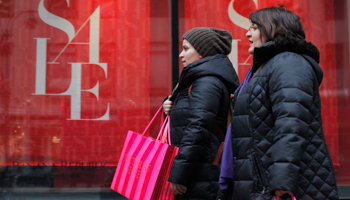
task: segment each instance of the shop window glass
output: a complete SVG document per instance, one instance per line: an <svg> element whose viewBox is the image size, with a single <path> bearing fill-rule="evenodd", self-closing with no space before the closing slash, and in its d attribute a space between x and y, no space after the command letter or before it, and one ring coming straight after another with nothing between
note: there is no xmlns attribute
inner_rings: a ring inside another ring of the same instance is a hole
<svg viewBox="0 0 350 200"><path fill-rule="evenodd" d="M38 195L55 196L68 191L73 198L80 191L80 197L102 199L111 194L118 198L123 199L109 189L128 129L141 133L151 117L159 107L165 97L171 93L171 58L170 1L158 0L88 0L35 0L27 1L1 0L0 5L0 184L1 190L10 192L1 194L5 198L23 198L34 193ZM348 153L350 149L350 141L349 58L349 15L350 3L345 0L268 0L229 0L223 1L201 0L179 0L179 48L181 52L182 34L194 27L209 26L228 30L233 34L232 51L229 57L242 80L253 62L247 50L249 43L245 36L249 24L248 15L258 9L282 3L301 17L307 40L316 45L321 53L320 65L324 72L323 82L320 88L324 134L335 166L337 179L341 195L349 195L350 178ZM158 121L147 134L155 136L159 127Z"/></svg>
<svg viewBox="0 0 350 200"><path fill-rule="evenodd" d="M105 192L114 192L109 189L128 129L141 133L165 97L170 94L170 52L169 6L167 1L153 0L132 1L128 0L41 0L23 1L5 0L0 2L0 104L0 186L3 190L14 192L5 194L4 198L20 198L33 191L36 195L70 191L85 192L93 198ZM146 134L155 135L155 128Z"/></svg>

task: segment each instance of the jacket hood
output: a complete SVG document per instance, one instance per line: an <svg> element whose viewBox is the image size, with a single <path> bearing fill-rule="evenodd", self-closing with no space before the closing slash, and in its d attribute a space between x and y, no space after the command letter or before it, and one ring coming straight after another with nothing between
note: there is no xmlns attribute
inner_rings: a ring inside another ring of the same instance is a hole
<svg viewBox="0 0 350 200"><path fill-rule="evenodd" d="M320 55L318 50L316 46L311 43L304 40L288 40L276 45L274 41L267 42L261 46L254 49L254 58L252 70L253 73L264 63L271 59L273 57L278 54L286 51L295 53L299 54L305 58L309 62L316 74L320 86L323 78L323 72L321 68L318 64L320 59Z"/></svg>
<svg viewBox="0 0 350 200"><path fill-rule="evenodd" d="M302 56L309 62L315 72L318 82L318 83L320 87L323 77L323 72L321 68L315 60L311 57L307 55L303 54Z"/></svg>
<svg viewBox="0 0 350 200"><path fill-rule="evenodd" d="M184 67L180 77L180 79L178 87L179 89L190 85L197 79L204 76L214 76L220 79L224 83L231 94L233 94L235 90L239 85L238 77L234 69L232 64L226 55L219 54L214 55L216 56L211 56L203 58L192 63Z"/></svg>

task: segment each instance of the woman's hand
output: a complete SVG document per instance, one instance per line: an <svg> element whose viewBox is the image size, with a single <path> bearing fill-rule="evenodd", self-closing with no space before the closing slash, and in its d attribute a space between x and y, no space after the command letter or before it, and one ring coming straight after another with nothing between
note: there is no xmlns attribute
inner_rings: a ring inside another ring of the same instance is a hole
<svg viewBox="0 0 350 200"><path fill-rule="evenodd" d="M180 184L178 184L170 182L170 185L173 192L177 195L181 195L186 193L187 189L186 187Z"/></svg>
<svg viewBox="0 0 350 200"><path fill-rule="evenodd" d="M167 100L164 102L163 106L164 112L166 115L170 115L170 112L172 108L173 102L169 100L171 96L169 96Z"/></svg>
<svg viewBox="0 0 350 200"><path fill-rule="evenodd" d="M290 191L276 190L275 191L275 196L279 196L279 197L287 193L291 195L292 195L292 192Z"/></svg>

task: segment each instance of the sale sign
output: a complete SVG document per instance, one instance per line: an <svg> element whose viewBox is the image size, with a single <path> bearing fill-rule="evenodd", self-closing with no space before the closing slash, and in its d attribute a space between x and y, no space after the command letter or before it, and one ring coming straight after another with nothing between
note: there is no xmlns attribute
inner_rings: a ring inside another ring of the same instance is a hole
<svg viewBox="0 0 350 200"><path fill-rule="evenodd" d="M150 9L149 0L135 1L120 1L98 0L89 1L69 0L35 0L28 2L15 2L18 13L11 18L1 18L1 23L6 25L9 37L1 43L7 43L11 49L1 48L2 73L1 110L1 157L0 161L2 165L13 165L13 163L56 165L63 163L107 163L107 165L116 165L128 128L139 132L146 126L150 115L149 91L150 87Z"/></svg>

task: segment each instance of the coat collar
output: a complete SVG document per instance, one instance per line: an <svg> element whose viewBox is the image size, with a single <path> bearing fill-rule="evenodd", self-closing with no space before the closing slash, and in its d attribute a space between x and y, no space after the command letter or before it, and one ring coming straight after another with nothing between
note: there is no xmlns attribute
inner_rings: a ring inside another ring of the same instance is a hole
<svg viewBox="0 0 350 200"><path fill-rule="evenodd" d="M174 96L178 91L189 87L197 79L201 77L207 76L211 76L216 77L224 83L228 89L230 93L234 93L235 89L237 88L239 84L238 77L236 73L232 64L226 55L216 54L216 55L203 58L192 63L183 68L180 77L177 87L174 91L172 96Z"/></svg>
<svg viewBox="0 0 350 200"><path fill-rule="evenodd" d="M320 55L318 49L311 43L304 40L299 39L289 40L285 39L278 42L281 44L276 45L274 41L270 41L265 43L259 47L255 48L254 50L253 59L252 74L254 74L258 68L276 55L280 53L285 52L287 51L296 53L301 55L304 54L310 57L317 63L319 63L320 57Z"/></svg>

